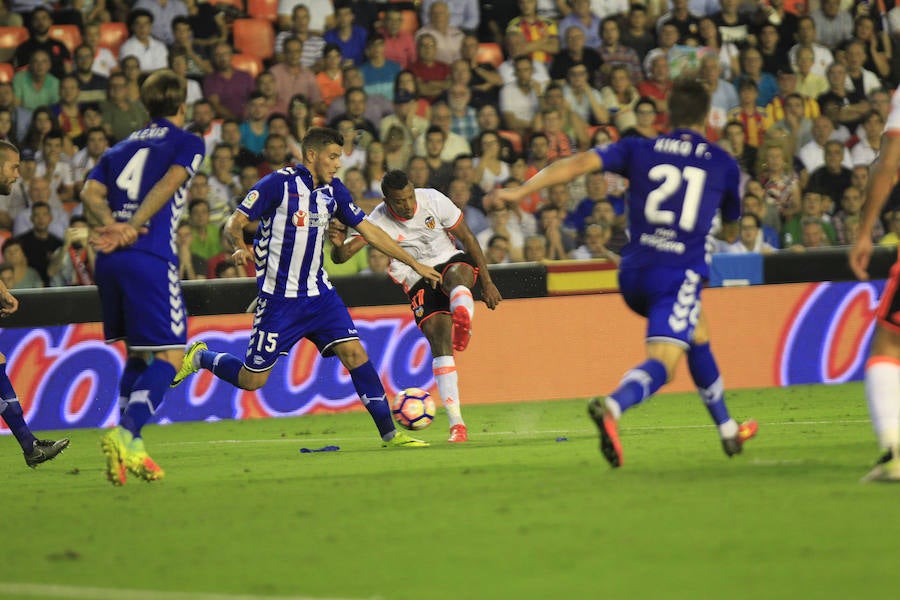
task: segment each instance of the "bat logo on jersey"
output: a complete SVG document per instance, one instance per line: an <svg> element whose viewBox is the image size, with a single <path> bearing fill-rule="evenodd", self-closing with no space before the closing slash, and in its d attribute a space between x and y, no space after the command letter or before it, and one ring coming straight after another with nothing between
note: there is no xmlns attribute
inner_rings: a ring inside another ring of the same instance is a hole
<svg viewBox="0 0 900 600"><path fill-rule="evenodd" d="M427 228L431 230L435 229L435 220L433 216L428 216L425 220L425 224Z"/></svg>
<svg viewBox="0 0 900 600"><path fill-rule="evenodd" d="M292 223L297 227L306 227L306 221L307 213L302 210L298 210L293 214L292 219Z"/></svg>
<svg viewBox="0 0 900 600"><path fill-rule="evenodd" d="M259 197L259 192L256 190L251 190L246 196L241 205L247 209L251 209Z"/></svg>

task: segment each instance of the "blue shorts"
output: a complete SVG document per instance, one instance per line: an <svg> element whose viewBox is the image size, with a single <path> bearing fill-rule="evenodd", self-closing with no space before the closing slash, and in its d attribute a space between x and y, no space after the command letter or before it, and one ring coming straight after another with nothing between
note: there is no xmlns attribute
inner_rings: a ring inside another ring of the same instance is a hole
<svg viewBox="0 0 900 600"><path fill-rule="evenodd" d="M647 318L646 341L674 343L687 349L691 344L701 305L700 295L703 281L699 274L689 269L666 267L639 268L619 270L619 282L620 290L628 306L636 313Z"/></svg>
<svg viewBox="0 0 900 600"><path fill-rule="evenodd" d="M185 310L177 265L155 255L135 250L125 249L108 254L98 253L95 268L95 278L101 301L105 338L107 342L125 340L131 349L141 351L156 351L185 348L187 332L187 315Z"/></svg>
<svg viewBox="0 0 900 600"><path fill-rule="evenodd" d="M331 289L319 296L291 298L264 296L259 297L244 365L247 370L254 372L263 372L272 368L280 355L287 355L293 346L304 337L316 345L321 355L326 357L334 354L334 346L345 341L359 339L358 331L345 305L335 290Z"/></svg>

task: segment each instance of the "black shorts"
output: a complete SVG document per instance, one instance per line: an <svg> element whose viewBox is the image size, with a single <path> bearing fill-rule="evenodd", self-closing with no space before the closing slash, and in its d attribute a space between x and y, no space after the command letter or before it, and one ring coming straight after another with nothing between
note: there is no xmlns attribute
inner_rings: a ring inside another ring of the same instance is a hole
<svg viewBox="0 0 900 600"><path fill-rule="evenodd" d="M895 333L900 333L900 256L891 269L876 312L876 317L878 321Z"/></svg>
<svg viewBox="0 0 900 600"><path fill-rule="evenodd" d="M434 288L424 278L407 291L415 321L420 327L422 322L433 315L443 313L450 314L450 299L440 285ZM460 252L444 263L433 266L442 276L451 265L462 263L469 265L473 268L477 280L478 270L472 257L467 253Z"/></svg>

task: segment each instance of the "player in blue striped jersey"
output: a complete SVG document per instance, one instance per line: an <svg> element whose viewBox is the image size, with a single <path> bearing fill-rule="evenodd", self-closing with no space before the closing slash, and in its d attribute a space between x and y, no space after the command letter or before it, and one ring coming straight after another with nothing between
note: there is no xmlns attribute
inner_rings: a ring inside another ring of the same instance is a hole
<svg viewBox="0 0 900 600"><path fill-rule="evenodd" d="M226 224L226 233L237 248L232 259L239 265L255 260L259 292L255 318L245 359L208 350L204 341L195 342L187 352L174 384L202 368L212 371L216 376L245 390L256 390L264 385L279 355L286 355L300 339L307 338L315 344L323 356L337 356L348 370L357 393L374 420L385 445L398 446L423 446L428 444L396 431L382 384L359 339L358 332L345 306L333 288L323 268L323 246L329 221L334 217L346 226L355 228L373 246L411 267L434 287L442 278L437 271L416 261L380 228L364 220L364 212L353 203L349 191L335 175L340 165L343 141L339 133L331 129L314 128L303 139L304 164L283 168L264 177L248 193ZM259 221L252 252L244 243L243 231L250 221Z"/></svg>
<svg viewBox="0 0 900 600"><path fill-rule="evenodd" d="M709 329L699 302L703 281L709 276L705 245L715 214L720 210L724 224L734 235L740 215L739 170L737 163L721 148L703 138L711 96L701 82L686 79L675 82L669 104L673 133L652 139L629 138L555 162L521 186L495 191L493 200L516 201L540 190L604 168L629 178L628 216L630 241L622 250L619 272L620 290L630 309L647 319L646 344L647 360L626 373L616 390L604 399L596 398L589 403L589 414L599 428L602 453L614 468L624 463L616 423L623 412L647 399L671 378L683 354L687 353L689 370L707 409L717 426L727 456L741 452L743 443L755 435L757 426L753 420L739 426L730 416L725 403L722 379L709 345Z"/></svg>
<svg viewBox="0 0 900 600"><path fill-rule="evenodd" d="M187 183L203 160L205 149L202 139L183 130L186 93L184 83L172 71L163 70L152 73L141 86L141 98L152 120L106 152L89 175L81 196L88 214L99 223L93 243L98 250L95 272L103 313L105 338L109 342L125 340L129 354L119 388L122 413L120 425L102 437L102 447L107 458L107 476L114 485L124 485L128 471L147 481L163 478L164 472L146 453L140 430L161 403L183 359L187 321L179 279L175 232L184 207Z"/></svg>

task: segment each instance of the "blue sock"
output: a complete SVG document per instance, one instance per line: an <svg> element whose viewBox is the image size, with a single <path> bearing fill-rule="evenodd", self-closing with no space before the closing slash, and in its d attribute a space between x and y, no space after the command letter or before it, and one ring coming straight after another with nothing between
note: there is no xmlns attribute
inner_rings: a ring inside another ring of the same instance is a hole
<svg viewBox="0 0 900 600"><path fill-rule="evenodd" d="M121 426L130 432L135 437L140 437L141 429L162 402L177 371L173 365L163 360L154 360L138 378L134 385L126 410L121 419Z"/></svg>
<svg viewBox="0 0 900 600"><path fill-rule="evenodd" d="M6 373L6 362L0 364L0 415L25 452L31 452L36 439L26 424L23 411L16 394Z"/></svg>
<svg viewBox="0 0 900 600"><path fill-rule="evenodd" d="M721 425L731 419L724 398L724 385L715 360L711 352L709 343L701 345L692 345L688 353L688 365L690 373L699 393L705 404L709 413L716 425Z"/></svg>
<svg viewBox="0 0 900 600"><path fill-rule="evenodd" d="M240 359L232 355L225 353L219 353L209 350L199 351L199 361L200 367L210 371L219 378L239 388L239 374L243 365Z"/></svg>
<svg viewBox="0 0 900 600"><path fill-rule="evenodd" d="M127 359L119 384L119 394L118 401L120 416L125 412L131 392L137 379L144 371L147 367L147 363L143 358L135 357L131 357Z"/></svg>
<svg viewBox="0 0 900 600"><path fill-rule="evenodd" d="M649 359L625 374L618 387L608 398L616 402L622 413L647 399L667 382L667 372L664 364L656 359Z"/></svg>
<svg viewBox="0 0 900 600"><path fill-rule="evenodd" d="M390 407L386 399L384 389L376 371L369 360L363 364L349 372L355 388L361 400L373 419L383 440L390 439L395 431L395 426L391 414Z"/></svg>

